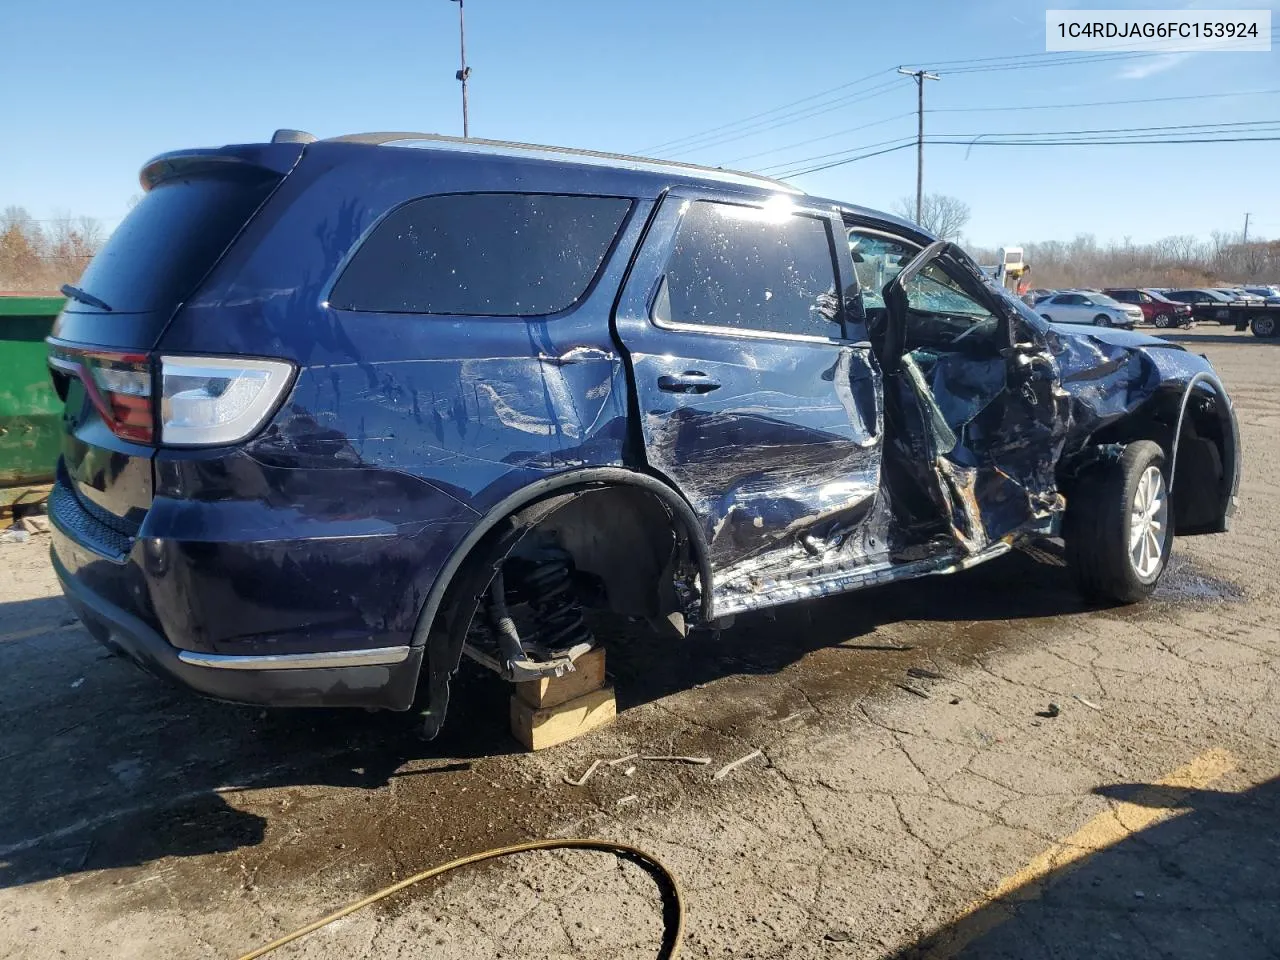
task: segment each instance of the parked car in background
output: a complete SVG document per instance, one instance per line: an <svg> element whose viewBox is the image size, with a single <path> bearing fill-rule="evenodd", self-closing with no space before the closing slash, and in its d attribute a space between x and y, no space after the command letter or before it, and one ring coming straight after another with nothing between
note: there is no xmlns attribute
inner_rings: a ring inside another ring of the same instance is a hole
<svg viewBox="0 0 1280 960"><path fill-rule="evenodd" d="M1236 323L1228 307L1231 303L1236 302L1235 298L1217 289L1203 288L1169 289L1164 294L1168 299L1192 305L1194 316L1198 319L1208 319L1224 325Z"/></svg>
<svg viewBox="0 0 1280 960"><path fill-rule="evenodd" d="M1117 330L1053 327L982 273L961 249L891 215L798 192L766 177L600 153L402 133L316 139L286 131L270 142L168 152L143 167L144 195L83 274L48 341L52 380L63 403L61 455L50 503L53 566L73 607L94 638L153 670L217 699L276 705L419 709L425 735L438 732L463 655L511 680L557 675L598 640L589 611L686 630L745 612L968 567L1059 535L1081 593L1094 600L1136 602L1156 588L1177 536L1225 532L1237 500L1240 436L1230 397L1207 359L1163 340ZM1110 300L1087 311L1119 324L1128 310Z"/></svg>
<svg viewBox="0 0 1280 960"><path fill-rule="evenodd" d="M1271 300L1280 299L1280 286L1272 285L1261 285L1257 286L1248 286L1243 288L1245 291L1261 297L1267 300Z"/></svg>
<svg viewBox="0 0 1280 960"><path fill-rule="evenodd" d="M1254 301L1265 300L1266 298L1260 295L1252 293L1241 287L1231 287L1227 288L1214 288L1219 292L1235 300Z"/></svg>
<svg viewBox="0 0 1280 960"><path fill-rule="evenodd" d="M1107 288L1103 293L1120 303L1138 306L1142 312L1145 320L1158 328L1163 329L1191 324L1192 318L1192 308L1187 304L1177 302L1149 289L1135 288Z"/></svg>
<svg viewBox="0 0 1280 960"><path fill-rule="evenodd" d="M1237 331L1250 330L1255 336L1265 339L1275 338L1280 328L1280 300L1270 301L1257 297L1250 299L1235 298L1217 289L1195 289L1173 290L1166 294L1169 298L1191 304L1194 319L1226 325L1233 325Z"/></svg>
<svg viewBox="0 0 1280 960"><path fill-rule="evenodd" d="M1116 327L1130 329L1143 320L1143 311L1138 307L1120 303L1103 294L1068 291L1055 294L1035 304L1035 310L1045 319L1055 323L1089 324L1102 327Z"/></svg>
<svg viewBox="0 0 1280 960"><path fill-rule="evenodd" d="M1027 291L1021 296L1021 300L1028 305L1033 305L1043 299L1054 294L1055 290L1044 288L1035 288Z"/></svg>

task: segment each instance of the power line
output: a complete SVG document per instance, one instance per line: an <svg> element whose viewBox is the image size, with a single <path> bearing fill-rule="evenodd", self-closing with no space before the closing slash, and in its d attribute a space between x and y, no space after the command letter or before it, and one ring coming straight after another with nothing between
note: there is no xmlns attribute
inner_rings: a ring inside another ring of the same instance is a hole
<svg viewBox="0 0 1280 960"><path fill-rule="evenodd" d="M897 120L914 116L916 111L908 111L864 124L785 145L725 160L721 165L726 165L802 146L829 139ZM781 166L788 164L777 164Z"/></svg>
<svg viewBox="0 0 1280 960"><path fill-rule="evenodd" d="M739 140L827 113L838 108L882 96L898 87L897 80L891 80L882 84L821 104L817 104L803 112L789 117L760 121L738 132L729 132L704 138L674 149L676 156L687 155L688 151L700 150Z"/></svg>
<svg viewBox="0 0 1280 960"><path fill-rule="evenodd" d="M950 67L949 72L978 72L994 69L1002 70L1036 66L1059 66L1080 63L1085 64L1120 59L1140 58L1159 54L1140 52L1099 53L1086 51L1081 53L1040 51L1035 53L944 61L933 65ZM790 109L866 83L884 74L895 71L895 67L887 67L853 80L751 115L694 133L636 150L641 155L666 150L695 150L693 144L716 136L766 118L778 119L778 115ZM833 108L844 100L836 100L827 104ZM770 124L764 124L765 129L771 129Z"/></svg>
<svg viewBox="0 0 1280 960"><path fill-rule="evenodd" d="M1122 145L1159 145L1213 143L1270 142L1280 141L1280 135L1256 137L1182 137L1178 138L1125 140L1113 139L1089 141L1085 140L1060 140L982 141L935 139L926 140L926 144L969 146L1065 146ZM784 177L796 177L829 169L912 146L916 141L912 138L896 146L803 169L793 170L777 176Z"/></svg>
<svg viewBox="0 0 1280 960"><path fill-rule="evenodd" d="M1014 106L964 107L931 108L925 112L932 113L1005 112L1045 109L1061 109L1118 105L1143 104L1164 102L1189 101L1244 96L1280 94L1280 89L1263 90L1147 98L1139 98L1116 100L1071 103L1037 104Z"/></svg>
<svg viewBox="0 0 1280 960"><path fill-rule="evenodd" d="M864 83L882 74L889 73L892 68L883 68L856 80L848 82L761 112L705 130L698 134L678 138L649 147L643 148L638 152L667 149L690 139L695 139L742 124L755 119L768 116L809 101L818 99L841 90Z"/></svg>
<svg viewBox="0 0 1280 960"><path fill-rule="evenodd" d="M1246 127L1255 129L1240 132L1259 132L1279 124L1280 120L1257 120L1237 122L1185 124L1142 127L1102 128L1073 130L981 132L977 133L943 132L934 136L953 138L947 142L966 143L1000 143L986 138L1013 138L1050 137L1069 144L1069 137L1094 137L1100 139L1107 135L1138 140L1163 136L1170 131L1211 132L1216 129ZM768 175L777 176L795 175L776 171L793 168L798 165L842 157L874 147L895 142L895 140L885 140L818 155L796 159L763 167L755 172L775 171ZM926 142L943 142L930 137Z"/></svg>

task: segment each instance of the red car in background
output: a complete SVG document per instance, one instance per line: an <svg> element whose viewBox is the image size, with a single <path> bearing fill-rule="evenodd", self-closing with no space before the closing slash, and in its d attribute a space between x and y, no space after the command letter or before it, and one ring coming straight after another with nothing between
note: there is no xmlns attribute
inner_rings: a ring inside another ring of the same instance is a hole
<svg viewBox="0 0 1280 960"><path fill-rule="evenodd" d="M1189 304L1176 302L1153 290L1137 288L1109 288L1102 292L1120 302L1138 306L1142 311L1145 321L1160 329L1188 325L1192 322L1192 310Z"/></svg>

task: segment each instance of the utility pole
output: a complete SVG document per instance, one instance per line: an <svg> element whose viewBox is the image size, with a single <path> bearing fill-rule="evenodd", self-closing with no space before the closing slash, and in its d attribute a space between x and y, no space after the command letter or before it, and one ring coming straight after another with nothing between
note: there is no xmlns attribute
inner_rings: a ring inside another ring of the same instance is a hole
<svg viewBox="0 0 1280 960"><path fill-rule="evenodd" d="M1242 239L1242 245L1246 245L1248 242L1248 232L1250 213L1246 211Z"/></svg>
<svg viewBox="0 0 1280 960"><path fill-rule="evenodd" d="M913 77L917 83L918 91L918 116L917 161L916 211L916 222L920 223L922 219L923 195L924 123L924 80L939 80L941 76L922 70L912 71L899 67L898 73Z"/></svg>
<svg viewBox="0 0 1280 960"><path fill-rule="evenodd" d="M460 53L461 67L454 75L461 85L462 104L463 138L469 137L468 103L468 80L471 70L466 64L465 43L464 0L450 0L457 3L459 7Z"/></svg>

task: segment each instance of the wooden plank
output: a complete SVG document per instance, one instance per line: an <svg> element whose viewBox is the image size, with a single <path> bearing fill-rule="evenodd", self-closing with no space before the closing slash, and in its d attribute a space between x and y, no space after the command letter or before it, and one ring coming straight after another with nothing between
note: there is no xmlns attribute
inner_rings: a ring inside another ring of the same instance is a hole
<svg viewBox="0 0 1280 960"><path fill-rule="evenodd" d="M603 647L597 647L578 657L574 664L575 670L560 677L550 677L516 683L516 694L533 708L538 709L556 706L603 687L605 683L605 652Z"/></svg>
<svg viewBox="0 0 1280 960"><path fill-rule="evenodd" d="M613 687L607 686L553 707L535 708L514 694L510 699L510 723L513 736L529 750L540 750L560 744L612 722L616 716L616 703Z"/></svg>

